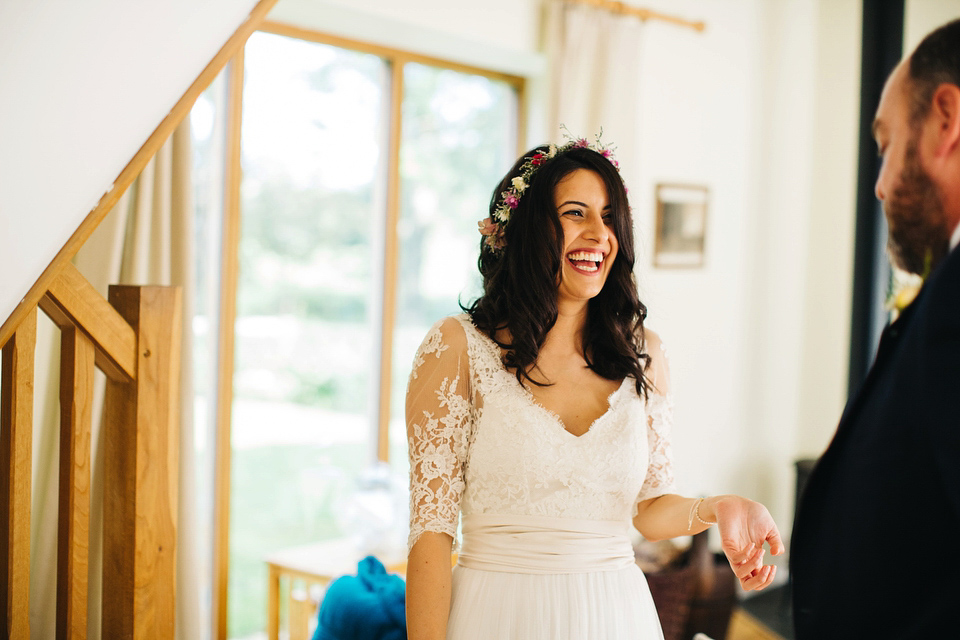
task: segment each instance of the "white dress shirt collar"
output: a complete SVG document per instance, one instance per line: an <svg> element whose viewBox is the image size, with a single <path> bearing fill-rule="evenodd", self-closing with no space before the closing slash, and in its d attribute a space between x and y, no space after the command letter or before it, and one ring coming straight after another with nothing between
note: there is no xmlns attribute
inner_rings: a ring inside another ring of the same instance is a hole
<svg viewBox="0 0 960 640"><path fill-rule="evenodd" d="M950 241L950 246L951 250L957 247L960 242L960 223L958 223L954 229Z"/></svg>

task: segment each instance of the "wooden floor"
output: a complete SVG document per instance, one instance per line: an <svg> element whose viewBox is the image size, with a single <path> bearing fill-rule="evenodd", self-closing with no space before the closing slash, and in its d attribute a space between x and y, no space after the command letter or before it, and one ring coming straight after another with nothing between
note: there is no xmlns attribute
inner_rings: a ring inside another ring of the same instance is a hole
<svg viewBox="0 0 960 640"><path fill-rule="evenodd" d="M726 640L783 640L781 636L775 633L748 613L739 608L734 610L728 630Z"/></svg>

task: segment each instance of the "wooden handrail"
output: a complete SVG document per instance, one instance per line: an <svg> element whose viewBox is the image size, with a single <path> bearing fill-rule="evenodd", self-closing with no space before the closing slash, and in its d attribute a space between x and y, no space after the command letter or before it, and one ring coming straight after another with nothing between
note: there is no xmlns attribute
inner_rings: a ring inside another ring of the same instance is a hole
<svg viewBox="0 0 960 640"><path fill-rule="evenodd" d="M136 336L134 330L112 306L107 302L72 264L68 262L61 269L40 301L39 307L61 328L82 327L98 348L96 354L97 364L110 378L122 380L133 380L135 376L136 348Z"/></svg>

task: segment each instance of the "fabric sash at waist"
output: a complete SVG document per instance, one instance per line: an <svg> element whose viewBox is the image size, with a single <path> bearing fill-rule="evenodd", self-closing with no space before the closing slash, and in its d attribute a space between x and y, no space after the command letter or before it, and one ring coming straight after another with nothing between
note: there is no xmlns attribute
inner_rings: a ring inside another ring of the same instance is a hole
<svg viewBox="0 0 960 640"><path fill-rule="evenodd" d="M619 570L635 564L634 554L629 537L629 523L617 521L598 521L536 516L475 514L462 516L463 537L457 565L472 569L517 573L552 574Z"/></svg>

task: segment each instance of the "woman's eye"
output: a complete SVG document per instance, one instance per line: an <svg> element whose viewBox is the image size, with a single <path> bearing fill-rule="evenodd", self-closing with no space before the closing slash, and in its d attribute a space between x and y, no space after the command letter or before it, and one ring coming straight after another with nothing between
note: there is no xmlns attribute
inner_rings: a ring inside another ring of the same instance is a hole
<svg viewBox="0 0 960 640"><path fill-rule="evenodd" d="M580 210L574 209L576 210L568 210L564 212L563 211L563 215L572 215L582 217L584 213Z"/></svg>

